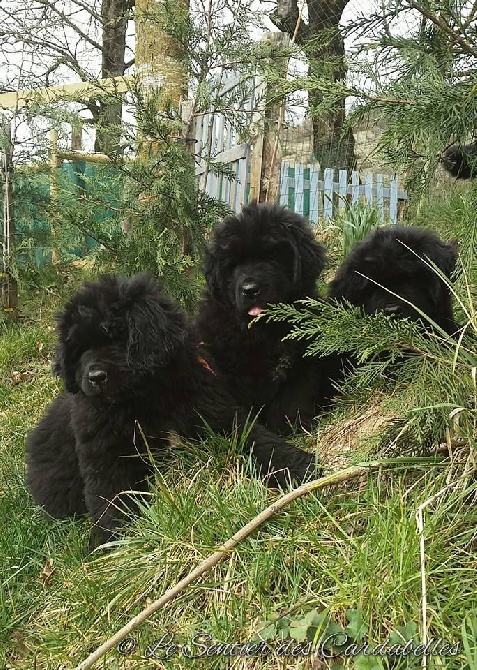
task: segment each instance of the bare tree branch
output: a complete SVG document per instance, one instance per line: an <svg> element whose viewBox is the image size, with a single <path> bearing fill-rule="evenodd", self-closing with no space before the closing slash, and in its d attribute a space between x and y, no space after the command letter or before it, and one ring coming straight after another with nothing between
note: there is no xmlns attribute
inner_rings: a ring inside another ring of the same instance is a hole
<svg viewBox="0 0 477 670"><path fill-rule="evenodd" d="M61 21L62 25L67 25L73 30L87 43L88 43L96 49L101 52L102 50L102 46L81 29L79 25L70 20L68 16L63 12L59 9L56 2L49 2L49 0L36 0L40 5L44 5L49 10L57 14Z"/></svg>

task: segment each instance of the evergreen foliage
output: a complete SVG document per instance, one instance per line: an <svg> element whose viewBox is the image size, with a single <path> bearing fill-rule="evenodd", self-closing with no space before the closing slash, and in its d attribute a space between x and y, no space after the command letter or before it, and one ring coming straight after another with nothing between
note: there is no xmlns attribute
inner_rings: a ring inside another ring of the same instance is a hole
<svg viewBox="0 0 477 670"><path fill-rule="evenodd" d="M407 186L419 196L426 190L434 174L443 150L452 143L464 141L474 134L477 115L477 103L474 74L477 56L477 36L475 32L475 7L464 2L456 3L400 0L392 3L383 3L368 15L361 15L350 19L346 33L357 42L350 55L353 72L349 94L355 96L356 104L354 114L348 119L368 117L381 122L384 131L380 144L381 154L393 169L406 176Z"/></svg>
<svg viewBox="0 0 477 670"><path fill-rule="evenodd" d="M341 401L349 408L363 406L379 393L389 394L388 409L391 405L396 418L393 430L384 432L379 446L392 443L399 454L415 450L424 451L444 438L446 427L477 447L475 428L477 416L475 374L477 363L477 320L472 306L468 306L468 320L462 340L458 342L444 333L424 332L422 327L405 319L394 319L383 314L368 316L362 314L359 308L309 300L298 305L273 305L260 317L272 321L286 321L292 324L288 338L308 341L307 355L331 356L340 354L347 363L353 362L355 372L346 377L341 387Z"/></svg>

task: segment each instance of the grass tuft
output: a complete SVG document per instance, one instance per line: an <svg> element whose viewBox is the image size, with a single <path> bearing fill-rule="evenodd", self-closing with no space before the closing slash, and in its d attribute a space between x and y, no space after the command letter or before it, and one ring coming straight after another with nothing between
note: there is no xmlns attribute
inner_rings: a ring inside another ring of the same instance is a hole
<svg viewBox="0 0 477 670"><path fill-rule="evenodd" d="M466 340L460 353L444 342L420 337L409 324L393 325L385 319L366 320L358 326L356 315L325 313L320 346L328 353L339 340L344 350L361 350L363 367L359 375L349 381L335 410L321 419L316 432L294 438L319 452L328 471L343 467L377 454L430 453L443 442L451 445L452 457L434 465L417 464L390 472L383 471L296 500L245 540L228 557L140 627L128 644L109 653L96 667L117 669L184 668L296 669L340 667L324 658L282 656L281 641L320 644L326 631L344 632L351 643L375 645L383 641L422 640L422 575L416 511L430 500L423 512L428 635L458 646L457 656L428 658L428 668L452 670L475 667L477 593L475 589L477 508L474 466L476 445L475 382L468 356L475 353ZM0 340L0 528L0 667L44 670L73 667L153 600L157 599L279 495L261 486L241 445L211 434L202 443L190 444L177 440L168 461L158 467L147 501L108 552L86 553L90 520L50 521L32 504L24 483L24 447L26 435L60 387L50 374L52 315L64 297L56 288L44 310L34 310L41 300L36 294L21 324L4 327ZM203 654L203 642L229 643L266 640L266 656L235 658L213 655L192 660L184 656L188 649ZM421 658L341 658L341 668L420 668ZM157 642L167 640L175 643L169 659L154 658L165 651ZM391 362L371 360L385 350L392 350ZM412 346L413 356L404 355L397 343ZM304 321L311 335L316 324Z"/></svg>

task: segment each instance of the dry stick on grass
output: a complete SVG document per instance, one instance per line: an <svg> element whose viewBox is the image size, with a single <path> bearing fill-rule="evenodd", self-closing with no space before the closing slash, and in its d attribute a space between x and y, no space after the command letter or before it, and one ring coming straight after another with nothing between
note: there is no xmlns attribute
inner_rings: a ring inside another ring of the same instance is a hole
<svg viewBox="0 0 477 670"><path fill-rule="evenodd" d="M150 604L79 664L74 670L86 670L122 641L127 636L152 615L174 599L202 575L210 570L223 560L236 548L238 544L256 530L265 522L296 499L320 489L338 484L358 478L371 472L394 466L406 466L420 464L440 463L439 459L422 457L424 458L399 458L380 460L354 466L325 477L306 483L282 496L250 521L216 551L202 562L191 572L174 586L168 590L157 600Z"/></svg>

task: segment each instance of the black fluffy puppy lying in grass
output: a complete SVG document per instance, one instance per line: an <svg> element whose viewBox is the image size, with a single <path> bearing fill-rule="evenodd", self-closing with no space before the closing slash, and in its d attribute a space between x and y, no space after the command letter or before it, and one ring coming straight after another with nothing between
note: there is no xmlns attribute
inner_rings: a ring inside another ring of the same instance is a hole
<svg viewBox="0 0 477 670"><path fill-rule="evenodd" d="M346 301L362 308L366 315L381 311L389 315L421 321L427 327L438 327L450 335L454 334L458 329L453 317L452 298L449 283L456 265L457 251L455 242L442 242L434 232L424 228L391 225L378 228L369 234L363 241L356 244L338 269L334 279L329 286L328 298L340 302ZM438 271L449 281L444 281Z"/></svg>
<svg viewBox="0 0 477 670"><path fill-rule="evenodd" d="M198 332L217 364L237 402L255 414L260 411L259 420L270 429L281 434L291 433L297 424L309 429L324 393L318 362L303 358L304 349L299 342L291 342L283 339L289 331L289 323L267 323L265 319L255 323L251 322L273 303L291 304L307 297L318 297L316 282L325 265L325 249L315 238L312 228L303 217L276 205L252 202L237 216L227 217L214 229L205 254L204 269L207 285L196 322Z"/></svg>
<svg viewBox="0 0 477 670"><path fill-rule="evenodd" d="M172 431L184 438L197 438L204 434L206 425L216 432L230 433L236 421L239 432L244 431L248 416L233 401L207 353L200 351L186 324L184 314L163 292L158 282L144 273L131 278L106 276L93 283L87 283L70 301L57 319L58 341L55 369L64 382L65 391L52 402L43 418L29 436L27 444L27 481L34 500L56 518L88 512L95 522L90 541L90 548L109 541L122 518L120 496L123 491L144 490L145 480L152 470L151 455L159 463ZM291 445L256 423L246 435L246 441L252 447L261 475L274 484L286 485L292 479L301 482L312 470L313 456Z"/></svg>

